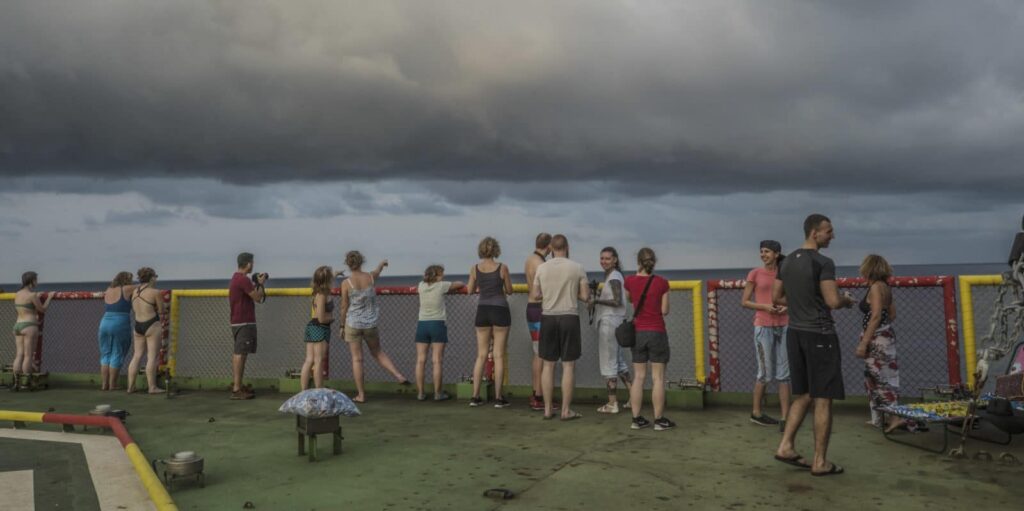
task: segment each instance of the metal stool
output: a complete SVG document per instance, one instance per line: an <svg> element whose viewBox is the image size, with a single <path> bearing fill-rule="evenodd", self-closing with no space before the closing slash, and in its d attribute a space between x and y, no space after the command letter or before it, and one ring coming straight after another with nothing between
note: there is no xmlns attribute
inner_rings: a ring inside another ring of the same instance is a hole
<svg viewBox="0 0 1024 511"><path fill-rule="evenodd" d="M309 444L309 451L308 456L310 462L317 460L317 440L316 435L330 433L333 435L333 455L341 454L342 450L342 430L338 416L319 418L309 418L296 415L296 430L298 437L298 455L306 455L305 440L308 436Z"/></svg>

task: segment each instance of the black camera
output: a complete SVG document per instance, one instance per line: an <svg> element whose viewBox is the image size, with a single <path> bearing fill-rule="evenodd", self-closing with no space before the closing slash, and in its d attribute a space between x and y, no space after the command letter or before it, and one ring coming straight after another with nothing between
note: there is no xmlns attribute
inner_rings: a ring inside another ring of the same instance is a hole
<svg viewBox="0 0 1024 511"><path fill-rule="evenodd" d="M589 280L588 285L592 294L592 295L596 295L598 291L599 287L601 283L599 281L595 280Z"/></svg>
<svg viewBox="0 0 1024 511"><path fill-rule="evenodd" d="M264 280L269 280L270 276L269 277L269 273L253 273L251 278L252 278L253 283L258 285L260 277L262 276Z"/></svg>

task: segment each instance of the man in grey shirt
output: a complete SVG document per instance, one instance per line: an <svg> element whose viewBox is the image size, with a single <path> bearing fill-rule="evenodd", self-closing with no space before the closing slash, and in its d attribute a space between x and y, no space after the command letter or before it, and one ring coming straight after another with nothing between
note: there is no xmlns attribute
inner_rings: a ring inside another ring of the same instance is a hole
<svg viewBox="0 0 1024 511"><path fill-rule="evenodd" d="M772 289L773 304L788 307L787 351L789 358L792 392L794 396L783 436L775 456L778 461L810 470L813 476L840 474L843 468L826 460L832 421L832 399L845 399L841 365L841 349L830 310L851 307L855 301L849 296L839 294L835 278L835 266L832 260L820 254L819 249L827 248L834 235L831 221L823 215L811 214L804 222L805 243L784 259ZM813 463L809 462L795 451L795 437L812 402L814 406L814 426L815 448Z"/></svg>

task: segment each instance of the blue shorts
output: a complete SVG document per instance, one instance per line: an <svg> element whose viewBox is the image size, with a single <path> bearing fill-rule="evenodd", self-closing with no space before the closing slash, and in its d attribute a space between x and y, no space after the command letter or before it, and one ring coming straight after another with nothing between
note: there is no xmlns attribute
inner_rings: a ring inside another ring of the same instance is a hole
<svg viewBox="0 0 1024 511"><path fill-rule="evenodd" d="M132 335L130 318L128 313L106 312L101 319L98 336L100 352L100 362L102 366L108 366L115 369L120 368L132 342Z"/></svg>
<svg viewBox="0 0 1024 511"><path fill-rule="evenodd" d="M756 381L763 383L775 381L784 383L790 381L790 375L786 339L787 326L772 327L766 326L755 326L754 342L757 365Z"/></svg>
<svg viewBox="0 0 1024 511"><path fill-rule="evenodd" d="M448 343L447 327L444 320L422 320L417 323L415 342L420 343Z"/></svg>

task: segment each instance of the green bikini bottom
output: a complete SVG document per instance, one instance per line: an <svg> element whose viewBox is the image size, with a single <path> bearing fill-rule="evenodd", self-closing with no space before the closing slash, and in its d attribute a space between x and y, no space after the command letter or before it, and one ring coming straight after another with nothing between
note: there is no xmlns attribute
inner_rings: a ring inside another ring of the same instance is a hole
<svg viewBox="0 0 1024 511"><path fill-rule="evenodd" d="M24 329L33 326L38 326L38 321L23 321L21 322L16 322L13 329L13 333L16 335L21 335Z"/></svg>

